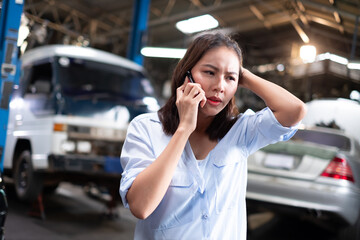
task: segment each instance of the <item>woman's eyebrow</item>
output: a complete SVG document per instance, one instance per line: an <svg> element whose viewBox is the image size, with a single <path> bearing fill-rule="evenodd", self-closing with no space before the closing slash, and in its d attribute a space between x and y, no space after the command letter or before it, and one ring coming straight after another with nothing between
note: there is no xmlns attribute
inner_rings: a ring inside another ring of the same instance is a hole
<svg viewBox="0 0 360 240"><path fill-rule="evenodd" d="M204 67L208 67L211 68L216 71L220 71L218 70L220 69L215 66L210 64L203 64Z"/></svg>
<svg viewBox="0 0 360 240"><path fill-rule="evenodd" d="M216 71L219 71L219 68L213 65L209 64L204 64L201 66L203 66L211 68ZM229 71L231 72L226 72L227 74L234 75L238 76L240 74L237 72L233 72Z"/></svg>

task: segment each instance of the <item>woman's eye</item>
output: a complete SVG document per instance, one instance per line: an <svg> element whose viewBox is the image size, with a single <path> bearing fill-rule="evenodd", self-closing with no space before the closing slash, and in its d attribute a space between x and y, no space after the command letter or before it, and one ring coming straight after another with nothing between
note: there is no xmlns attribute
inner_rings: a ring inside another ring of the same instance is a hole
<svg viewBox="0 0 360 240"><path fill-rule="evenodd" d="M210 71L205 71L206 74L210 75L214 75L214 72Z"/></svg>
<svg viewBox="0 0 360 240"><path fill-rule="evenodd" d="M236 79L234 77L230 76L227 78L232 81L235 81Z"/></svg>

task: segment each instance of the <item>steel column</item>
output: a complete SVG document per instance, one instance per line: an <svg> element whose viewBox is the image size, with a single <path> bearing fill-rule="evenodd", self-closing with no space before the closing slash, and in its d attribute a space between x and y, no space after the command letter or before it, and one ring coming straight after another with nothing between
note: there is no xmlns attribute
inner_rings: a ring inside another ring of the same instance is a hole
<svg viewBox="0 0 360 240"><path fill-rule="evenodd" d="M143 66L143 57L140 52L141 48L146 44L146 35L147 29L148 19L150 4L150 0L134 0L134 10L133 14L132 27L129 40L127 57L131 60Z"/></svg>
<svg viewBox="0 0 360 240"><path fill-rule="evenodd" d="M354 60L356 49L357 42L357 38L359 22L359 16L356 17L356 18L354 30L352 44L351 52L350 56L350 60Z"/></svg>

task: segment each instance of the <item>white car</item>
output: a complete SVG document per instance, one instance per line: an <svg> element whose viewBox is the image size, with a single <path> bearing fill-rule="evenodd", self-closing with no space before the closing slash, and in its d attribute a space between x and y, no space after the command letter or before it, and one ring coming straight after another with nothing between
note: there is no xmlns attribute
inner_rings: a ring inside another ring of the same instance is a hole
<svg viewBox="0 0 360 240"><path fill-rule="evenodd" d="M360 238L360 146L356 139L340 130L324 128L310 127L312 128L299 129L291 140L267 146L250 156L248 162L248 176L247 199L249 209L267 209L274 212L285 214L295 214L298 218L306 216L317 222L338 230L340 239L355 240Z"/></svg>

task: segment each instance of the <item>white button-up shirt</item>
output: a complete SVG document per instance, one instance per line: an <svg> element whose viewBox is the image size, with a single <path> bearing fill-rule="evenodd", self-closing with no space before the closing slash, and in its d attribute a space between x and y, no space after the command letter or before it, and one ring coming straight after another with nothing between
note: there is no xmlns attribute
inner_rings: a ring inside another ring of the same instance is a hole
<svg viewBox="0 0 360 240"><path fill-rule="evenodd" d="M247 227L245 198L247 181L247 157L260 148L272 143L289 139L296 131L297 127L287 128L280 125L268 107L256 113L249 110L242 114L230 130L209 153L207 157L198 164L189 143L187 143L164 198L152 214L144 220L138 220L135 231L135 239L143 240L160 239L184 239L188 240L213 239L219 240L236 239L245 240ZM154 161L162 152L169 142L171 137L164 134L157 113L151 113L138 116L130 123L121 155L121 163L124 170L121 181L120 192L124 206L129 207L126 198L126 194L137 175Z"/></svg>

